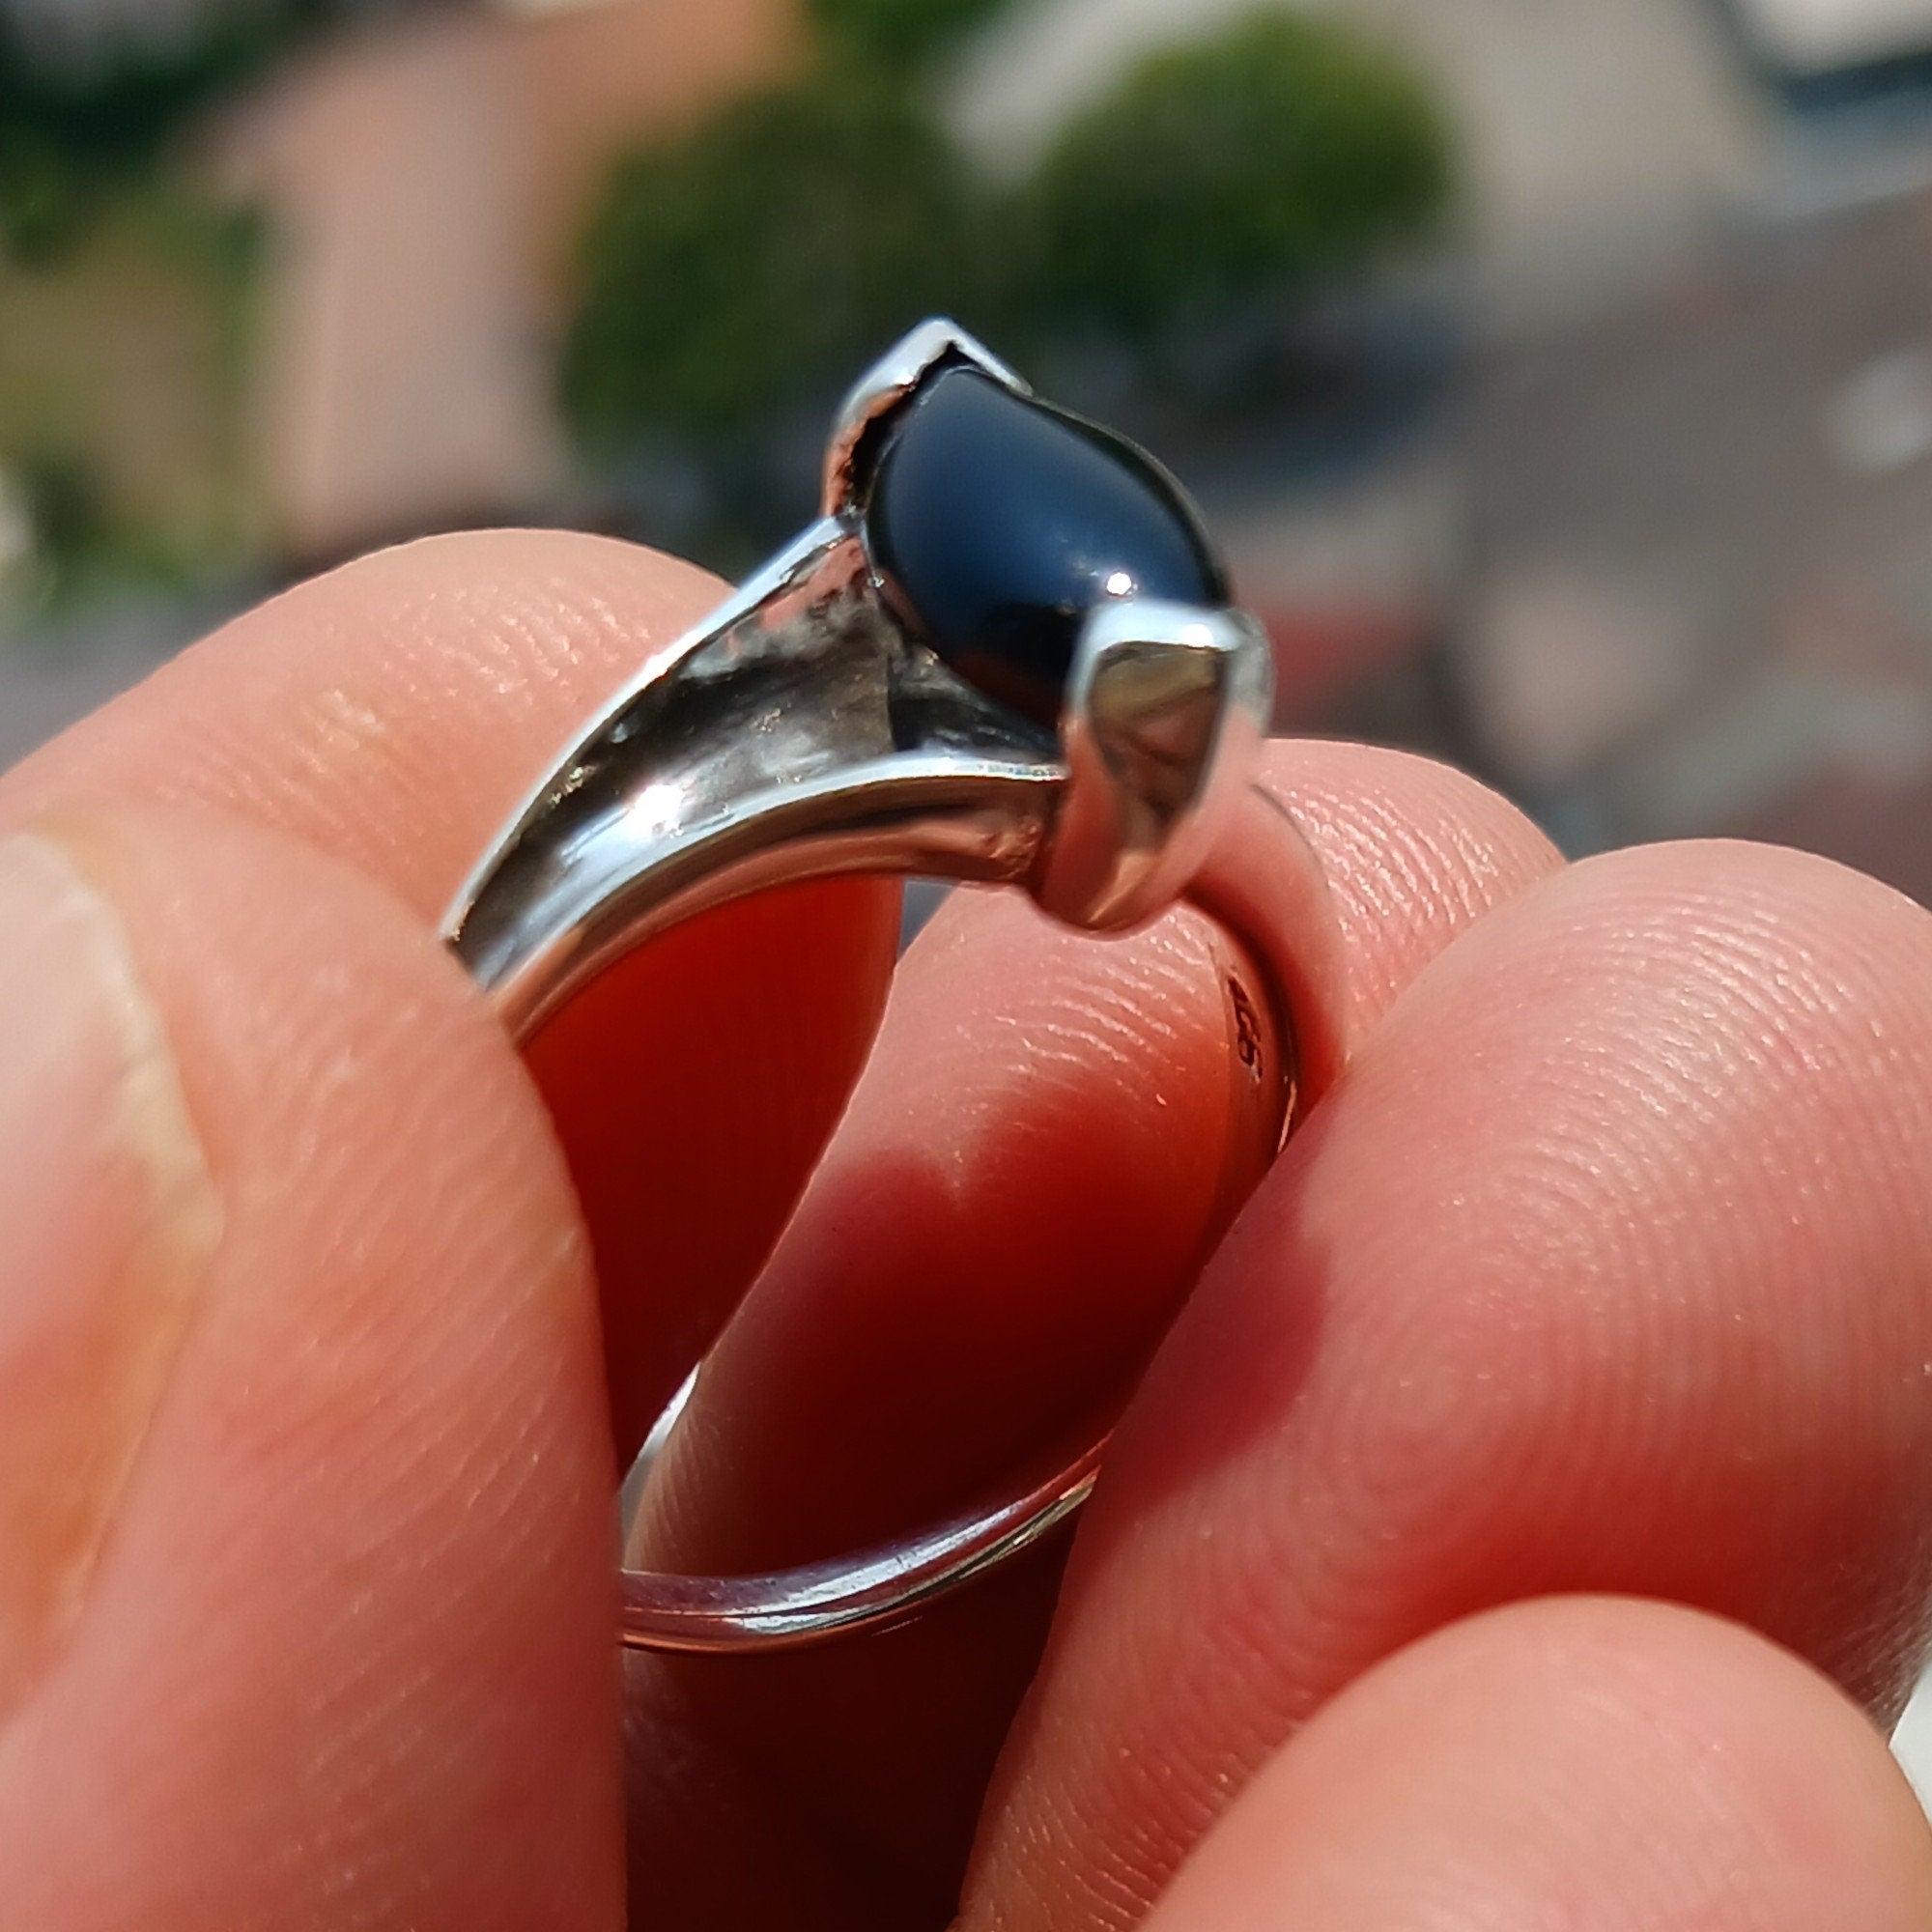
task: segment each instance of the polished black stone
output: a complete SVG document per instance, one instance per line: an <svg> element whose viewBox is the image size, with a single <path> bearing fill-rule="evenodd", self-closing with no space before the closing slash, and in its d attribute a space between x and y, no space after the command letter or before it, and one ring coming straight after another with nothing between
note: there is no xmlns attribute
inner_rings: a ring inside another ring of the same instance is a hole
<svg viewBox="0 0 1932 1932"><path fill-rule="evenodd" d="M1225 576L1191 510L1164 472L1123 440L1016 393L976 370L955 366L933 377L907 406L880 461L867 513L867 549L890 596L944 661L988 695L1043 724L1057 721L1081 619L1102 598L1138 594L1212 607L1227 603Z"/></svg>

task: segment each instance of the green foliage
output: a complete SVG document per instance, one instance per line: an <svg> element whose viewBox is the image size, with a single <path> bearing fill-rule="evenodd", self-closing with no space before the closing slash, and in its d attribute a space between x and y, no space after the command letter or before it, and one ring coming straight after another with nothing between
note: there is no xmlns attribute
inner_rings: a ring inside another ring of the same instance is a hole
<svg viewBox="0 0 1932 1932"><path fill-rule="evenodd" d="M10 617L44 613L72 604L111 564L114 548L97 479L82 458L47 455L14 464L0 476L7 499L6 511L24 520L29 548L23 556L10 556L0 574L0 610Z"/></svg>
<svg viewBox="0 0 1932 1932"><path fill-rule="evenodd" d="M0 256L25 267L43 268L60 259L84 230L91 206L91 190L83 173L60 149L28 129L0 126Z"/></svg>
<svg viewBox="0 0 1932 1932"><path fill-rule="evenodd" d="M87 559L103 541L107 525L98 481L83 460L73 457L44 456L20 464L14 479L39 554L57 569L71 570Z"/></svg>
<svg viewBox="0 0 1932 1932"><path fill-rule="evenodd" d="M638 153L620 167L587 234L582 301L566 349L562 386L570 418L588 446L609 450L652 436L727 439L840 382L910 323L935 310L970 305L975 213L967 180L949 144L915 103L891 86L846 73L732 106L682 145Z"/></svg>
<svg viewBox="0 0 1932 1932"><path fill-rule="evenodd" d="M59 259L82 237L104 202L131 182L143 180L169 140L198 112L248 80L331 13L330 0L265 0L264 4L229 4L213 0L198 29L156 41L123 29L90 51L45 59L0 14L0 254L24 266L43 267Z"/></svg>
<svg viewBox="0 0 1932 1932"><path fill-rule="evenodd" d="M1143 339L1245 301L1297 291L1358 265L1392 242L1423 233L1443 213L1451 182L1447 129L1424 85L1400 61L1327 21L1264 12L1214 38L1152 57L1116 93L1075 119L1051 152L1030 192L1025 285L1030 305L1058 322L1108 327Z"/></svg>
<svg viewBox="0 0 1932 1932"><path fill-rule="evenodd" d="M1067 128L1034 180L999 201L974 179L899 67L836 58L806 85L732 106L683 142L639 152L619 168L585 236L580 304L566 347L561 389L582 447L602 459L671 444L696 457L715 487L762 447L767 453L912 321L941 311L1033 350L1097 328L1159 351L1190 327L1256 317L1426 228L1444 211L1450 186L1449 139L1429 93L1401 62L1330 24L1274 13L1249 18L1210 41L1158 55ZM823 16L963 18L975 0L815 0ZM886 47L908 59L914 43L887 39Z"/></svg>
<svg viewBox="0 0 1932 1932"><path fill-rule="evenodd" d="M144 164L189 116L256 72L300 28L305 10L289 4L278 6L212 7L203 27L178 40L154 42L129 34L107 40L93 55L49 62L38 60L17 34L0 21L0 124L14 131L27 130L79 166L112 167Z"/></svg>
<svg viewBox="0 0 1932 1932"><path fill-rule="evenodd" d="M828 45L840 52L893 67L912 66L935 57L1009 4L1011 0L811 0L810 11Z"/></svg>

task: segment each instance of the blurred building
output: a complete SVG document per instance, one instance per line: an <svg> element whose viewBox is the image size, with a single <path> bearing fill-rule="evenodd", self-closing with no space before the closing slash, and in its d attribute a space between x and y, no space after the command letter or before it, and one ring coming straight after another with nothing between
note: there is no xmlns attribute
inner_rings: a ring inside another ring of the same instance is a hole
<svg viewBox="0 0 1932 1932"><path fill-rule="evenodd" d="M1470 409L1469 520L1481 542L1463 626L1462 662L1486 760L1580 845L1720 832L1779 838L1831 852L1932 901L1932 198L1918 196L1790 229L1771 243L1708 263L1699 276L1488 361Z"/></svg>
<svg viewBox="0 0 1932 1932"><path fill-rule="evenodd" d="M526 0L390 22L306 58L227 119L211 144L210 167L227 193L259 205L269 217L270 252L257 367L262 485L279 546L298 557L326 558L413 529L523 514L554 498L564 468L551 386L561 283L577 230L599 178L627 144L690 124L722 99L784 71L799 57L804 26L791 0Z"/></svg>
<svg viewBox="0 0 1932 1932"><path fill-rule="evenodd" d="M1932 0L1318 0L1324 10L1402 49L1435 79L1459 138L1465 202L1441 248L1307 319L1321 397L1145 428L1197 488L1279 647L1286 721L1402 738L1463 757L1530 802L1576 847L1711 829L1781 837L1848 858L1932 898ZM271 251L257 317L253 461L276 548L310 562L429 526L555 512L565 469L551 378L572 243L599 179L624 145L690 124L731 94L790 72L807 53L801 0L527 0L423 8L369 4L357 22L225 118L206 147L211 172L268 213ZM1069 118L1159 44L1217 27L1257 0L1014 0L943 80L947 118L991 172L1021 172ZM189 441L150 341L140 356L87 349L90 395L128 393L118 442L155 459ZM153 32L196 14L196 0L0 0L6 17L82 42L139 13ZM121 275L116 308L166 320L148 284ZM185 324L170 369L208 360Z"/></svg>

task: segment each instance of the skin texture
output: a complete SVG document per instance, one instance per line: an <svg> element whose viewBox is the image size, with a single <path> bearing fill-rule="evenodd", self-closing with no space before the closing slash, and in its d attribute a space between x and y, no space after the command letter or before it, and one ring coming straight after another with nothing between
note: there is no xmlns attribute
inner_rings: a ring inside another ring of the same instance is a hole
<svg viewBox="0 0 1932 1932"><path fill-rule="evenodd" d="M1703 1932L1710 1926L1783 1932L1854 1924L1863 1932L1915 1932L1932 1919L1922 1815L1903 1782L1870 1747L1870 1731L1820 1677L1735 1626L1653 1603L1576 1598L1529 1603L1448 1628L1356 1681L1256 1778L1149 1919L1149 1932L1194 1932L1262 1923L1314 1932L1490 1932L1502 1927L1563 1927L1565 1932Z"/></svg>
<svg viewBox="0 0 1932 1932"><path fill-rule="evenodd" d="M1327 872L1350 1065L1231 1225L1225 1176L1261 1166L1260 1124L1231 1072L1226 954L1183 919L1106 947L1053 931L1012 897L955 895L891 982L895 895L869 882L794 892L714 917L616 972L519 1062L432 932L480 843L591 704L708 607L717 586L680 564L589 538L515 533L444 540L371 558L254 611L0 782L0 1923L50 1928L834 1927L1326 1927L1438 1932L1903 1928L1932 1919L1925 1830L1878 1736L1919 1664L1932 1563L1932 921L1866 879L1768 847L1662 847L1568 867L1512 809L1445 768L1354 746L1274 746L1266 775ZM1140 1384L1081 1534L892 1635L754 1664L616 1659L610 1638L610 1492L618 1460L749 1288L635 1537L654 1560L762 1563L819 1553L948 1505Z"/></svg>

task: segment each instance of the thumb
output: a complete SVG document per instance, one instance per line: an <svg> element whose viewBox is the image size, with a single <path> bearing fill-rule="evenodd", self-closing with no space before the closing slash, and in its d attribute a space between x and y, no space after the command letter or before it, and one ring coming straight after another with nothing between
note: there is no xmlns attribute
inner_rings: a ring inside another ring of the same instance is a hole
<svg viewBox="0 0 1932 1932"><path fill-rule="evenodd" d="M0 840L0 1923L58 1932L249 1928L613 1926L620 1913L615 1676L610 1637L610 1446L592 1293L571 1196L533 1092L480 1002L420 926L372 886L304 849L221 818L142 809Z"/></svg>

